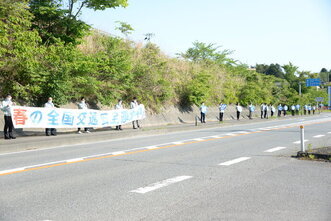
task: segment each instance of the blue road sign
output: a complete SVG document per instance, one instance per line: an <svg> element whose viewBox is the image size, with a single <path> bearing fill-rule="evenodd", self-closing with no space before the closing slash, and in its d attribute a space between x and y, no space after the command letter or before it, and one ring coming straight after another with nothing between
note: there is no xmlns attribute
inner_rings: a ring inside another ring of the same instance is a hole
<svg viewBox="0 0 331 221"><path fill-rule="evenodd" d="M307 87L314 86L320 86L321 85L321 81L320 78L316 78L314 79L306 79L306 85Z"/></svg>

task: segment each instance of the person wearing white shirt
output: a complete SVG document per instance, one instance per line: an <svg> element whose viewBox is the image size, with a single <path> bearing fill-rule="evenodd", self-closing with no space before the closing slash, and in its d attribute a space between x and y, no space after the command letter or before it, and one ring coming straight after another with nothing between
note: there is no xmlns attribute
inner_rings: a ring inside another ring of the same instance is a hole
<svg viewBox="0 0 331 221"><path fill-rule="evenodd" d="M238 102L236 106L237 114L237 120L241 119L240 118L240 115L242 111L242 108Z"/></svg>
<svg viewBox="0 0 331 221"><path fill-rule="evenodd" d="M45 130L46 136L51 136L49 135L56 136L56 128L46 128ZM55 108L55 106L54 106L52 97L49 97L48 100L48 102L44 104L44 107L47 108Z"/></svg>
<svg viewBox="0 0 331 221"><path fill-rule="evenodd" d="M138 98L134 97L130 104L130 108L133 109L137 107L138 107L139 103L138 105L137 99ZM132 120L133 128L134 129L140 128L139 122L138 120L134 120L133 122Z"/></svg>
<svg viewBox="0 0 331 221"><path fill-rule="evenodd" d="M291 112L292 116L295 116L295 110L296 108L294 104L292 105L291 106Z"/></svg>
<svg viewBox="0 0 331 221"><path fill-rule="evenodd" d="M2 102L1 107L4 113L4 124L5 122L4 129L4 139L16 139L16 138L13 134L13 130L14 128L12 120L11 111L12 106L16 104L12 102L12 98L11 95L7 95L4 101Z"/></svg>
<svg viewBox="0 0 331 221"><path fill-rule="evenodd" d="M288 106L285 104L284 103L283 112L284 116L286 116L288 110Z"/></svg>
<svg viewBox="0 0 331 221"><path fill-rule="evenodd" d="M88 106L87 105L84 97L82 97L80 103L77 104L79 110L80 109L86 109L84 110L88 109ZM85 127L84 130L86 133L90 133L89 129ZM83 133L81 131L81 127L80 129L79 127L77 133L79 134Z"/></svg>
<svg viewBox="0 0 331 221"><path fill-rule="evenodd" d="M200 109L201 116L200 121L201 119L201 123L206 123L205 119L208 107L207 109L207 107L204 103L203 101L202 103L199 109Z"/></svg>
<svg viewBox="0 0 331 221"><path fill-rule="evenodd" d="M273 117L273 116L276 111L275 107L274 107L272 104L270 108L271 110L271 117Z"/></svg>
<svg viewBox="0 0 331 221"><path fill-rule="evenodd" d="M265 105L263 102L260 107L261 113L261 119L263 119L264 113Z"/></svg>
<svg viewBox="0 0 331 221"><path fill-rule="evenodd" d="M122 101L123 100L119 99L117 104L115 105L115 109L118 110L124 109L123 108ZM121 125L117 125L116 128L116 130L122 130L122 129Z"/></svg>
<svg viewBox="0 0 331 221"><path fill-rule="evenodd" d="M228 105L224 104L221 102L219 105L219 112L220 110L219 117L219 121L223 121L223 118L225 110L227 106Z"/></svg>
<svg viewBox="0 0 331 221"><path fill-rule="evenodd" d="M280 103L278 106L278 117L281 117L281 113L283 109L282 105Z"/></svg>
<svg viewBox="0 0 331 221"><path fill-rule="evenodd" d="M269 109L267 104L265 102L264 105L264 118L268 119L268 111Z"/></svg>

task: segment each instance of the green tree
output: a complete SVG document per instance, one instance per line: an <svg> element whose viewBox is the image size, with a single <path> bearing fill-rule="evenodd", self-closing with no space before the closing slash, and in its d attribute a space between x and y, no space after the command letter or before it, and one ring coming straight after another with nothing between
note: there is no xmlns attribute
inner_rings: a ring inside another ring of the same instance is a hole
<svg viewBox="0 0 331 221"><path fill-rule="evenodd" d="M218 64L232 64L230 65L236 64L236 61L235 61L227 56L233 52L229 50L224 49L226 50L219 51L220 46L216 46L215 44L208 44L201 42L196 41L193 43L193 47L188 49L185 53L183 53L177 54L181 57L190 61L197 62L214 62Z"/></svg>
<svg viewBox="0 0 331 221"><path fill-rule="evenodd" d="M128 35L132 33L134 30L131 25L125 22L117 21L115 22L119 24L119 26L115 28L115 29L120 31L121 33L127 37L128 37Z"/></svg>
<svg viewBox="0 0 331 221"><path fill-rule="evenodd" d="M78 19L83 8L87 8L95 10L104 10L108 8L125 7L127 6L127 0L29 0L30 12L34 15L32 28L38 31L44 43L55 43L59 40L68 43L78 44L80 39L86 34L90 27L84 22Z"/></svg>

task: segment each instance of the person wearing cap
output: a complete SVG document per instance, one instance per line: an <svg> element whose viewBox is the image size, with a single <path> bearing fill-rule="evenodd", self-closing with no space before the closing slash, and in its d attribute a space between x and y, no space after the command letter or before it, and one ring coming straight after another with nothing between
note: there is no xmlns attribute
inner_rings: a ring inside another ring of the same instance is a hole
<svg viewBox="0 0 331 221"><path fill-rule="evenodd" d="M115 105L115 109L118 110L122 110L123 108L122 101L123 100L119 99L117 104ZM121 125L117 125L116 128L116 130L122 130L122 129Z"/></svg>
<svg viewBox="0 0 331 221"><path fill-rule="evenodd" d="M86 101L84 97L81 97L80 103L77 104L79 110L80 109L84 109L84 110L88 109L88 107L86 103ZM86 127L84 129L85 133L90 133L89 129ZM77 133L79 134L83 133L81 131L81 127L80 129L79 127Z"/></svg>
<svg viewBox="0 0 331 221"><path fill-rule="evenodd" d="M11 113L11 108L16 104L12 102L12 97L11 95L7 95L5 99L2 103L1 106L4 113L4 139L16 139L16 138L13 134L14 125L13 124Z"/></svg>
<svg viewBox="0 0 331 221"><path fill-rule="evenodd" d="M48 136L53 135L51 136L56 136L56 128L46 128L45 131L46 136ZM54 106L52 97L49 97L47 103L44 104L44 107L47 108L55 108L55 106Z"/></svg>

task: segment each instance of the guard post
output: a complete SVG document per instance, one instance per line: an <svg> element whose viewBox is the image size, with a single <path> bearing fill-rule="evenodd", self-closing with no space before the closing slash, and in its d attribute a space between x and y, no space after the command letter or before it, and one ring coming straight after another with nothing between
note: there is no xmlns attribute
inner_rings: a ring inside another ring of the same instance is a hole
<svg viewBox="0 0 331 221"><path fill-rule="evenodd" d="M305 152L304 136L304 127L302 124L300 127L300 139L301 143L300 141L301 147L301 151L304 152Z"/></svg>

